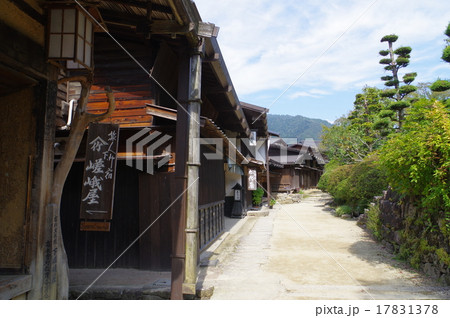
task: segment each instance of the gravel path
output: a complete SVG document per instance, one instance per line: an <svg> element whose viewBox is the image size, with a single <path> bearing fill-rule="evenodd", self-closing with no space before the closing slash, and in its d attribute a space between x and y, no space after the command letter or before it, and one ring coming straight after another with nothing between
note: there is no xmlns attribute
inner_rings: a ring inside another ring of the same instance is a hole
<svg viewBox="0 0 450 318"><path fill-rule="evenodd" d="M205 286L214 286L214 293L211 299L405 299L409 300L422 299L450 299L450 288L443 286L412 269L403 262L394 259L393 255L375 241L351 219L337 218L329 212L326 203L330 198L320 191L312 191L307 198L300 203L278 206L266 217L249 217L241 228L228 236L211 257L212 263L217 265L202 268L199 281Z"/></svg>

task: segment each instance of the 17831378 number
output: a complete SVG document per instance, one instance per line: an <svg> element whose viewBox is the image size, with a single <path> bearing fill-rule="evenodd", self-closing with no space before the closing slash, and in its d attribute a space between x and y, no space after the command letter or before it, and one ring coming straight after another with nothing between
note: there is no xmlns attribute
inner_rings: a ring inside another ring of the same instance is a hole
<svg viewBox="0 0 450 318"><path fill-rule="evenodd" d="M436 315L439 311L438 309L438 305L377 305L377 314L382 315L390 314L397 315L395 314L402 315L406 314L409 315L423 315L432 314Z"/></svg>

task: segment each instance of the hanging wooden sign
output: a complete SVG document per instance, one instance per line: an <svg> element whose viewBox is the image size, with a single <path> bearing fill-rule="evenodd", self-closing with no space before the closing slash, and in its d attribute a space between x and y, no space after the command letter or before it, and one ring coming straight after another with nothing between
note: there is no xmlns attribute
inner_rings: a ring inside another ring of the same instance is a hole
<svg viewBox="0 0 450 318"><path fill-rule="evenodd" d="M116 171L116 167L119 132L119 125L111 124L90 123L89 127L87 140L86 155L84 170L83 184L80 214L80 218L86 220L108 220L112 219L112 214L114 194L114 187Z"/></svg>
<svg viewBox="0 0 450 318"><path fill-rule="evenodd" d="M257 171L254 169L249 169L248 172L248 185L247 189L250 190L256 190L257 188Z"/></svg>

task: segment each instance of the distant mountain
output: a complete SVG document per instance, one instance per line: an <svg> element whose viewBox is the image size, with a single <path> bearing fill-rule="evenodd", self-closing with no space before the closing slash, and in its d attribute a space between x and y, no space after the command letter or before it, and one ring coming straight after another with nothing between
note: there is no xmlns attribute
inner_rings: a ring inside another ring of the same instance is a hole
<svg viewBox="0 0 450 318"><path fill-rule="evenodd" d="M321 138L322 125L329 127L333 125L328 122L320 119L313 119L305 117L299 115L295 116L287 115L280 115L268 114L268 127L269 131L274 132L280 134L280 137L287 138L297 138L301 142L306 138L312 138L318 142Z"/></svg>

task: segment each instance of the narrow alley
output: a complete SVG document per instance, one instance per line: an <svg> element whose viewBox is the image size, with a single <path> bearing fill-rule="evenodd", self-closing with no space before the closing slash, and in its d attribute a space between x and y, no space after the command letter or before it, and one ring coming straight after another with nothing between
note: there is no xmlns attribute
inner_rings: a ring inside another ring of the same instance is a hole
<svg viewBox="0 0 450 318"><path fill-rule="evenodd" d="M335 217L326 205L329 196L319 191L312 191L301 203L275 206L267 217L249 217L237 230L231 231L227 238L214 252L206 266L201 268L200 281L203 287L214 286L213 299L406 299L410 300L423 299L450 299L450 288L441 286L436 282L415 271L403 262L398 260L380 244L374 241L354 220Z"/></svg>

